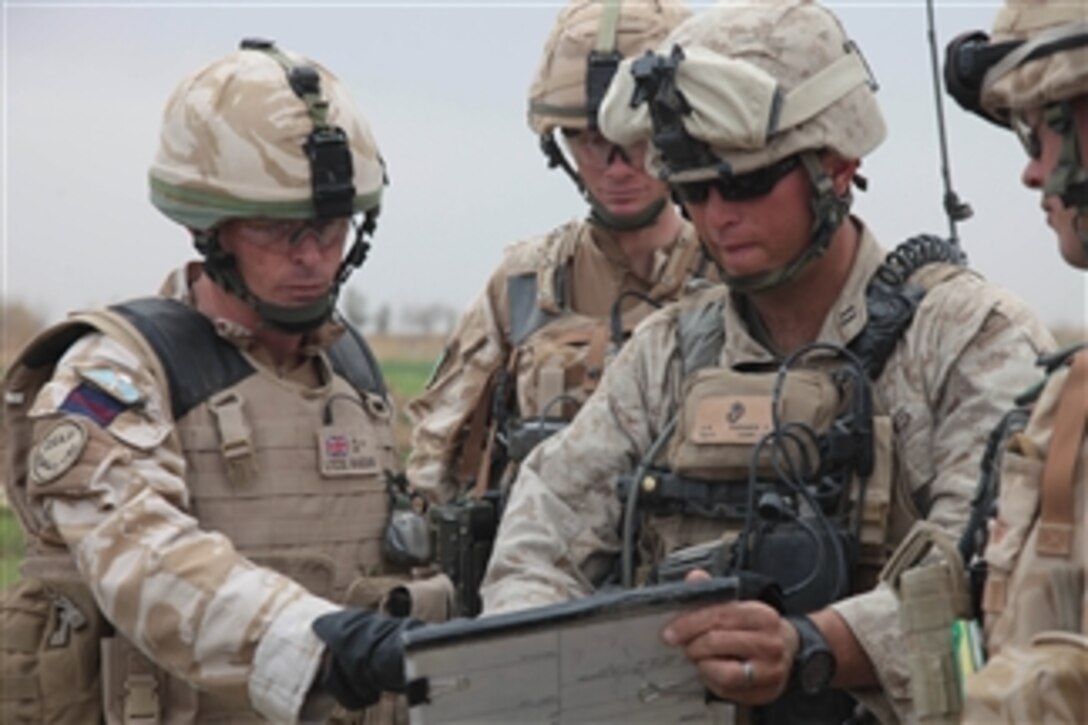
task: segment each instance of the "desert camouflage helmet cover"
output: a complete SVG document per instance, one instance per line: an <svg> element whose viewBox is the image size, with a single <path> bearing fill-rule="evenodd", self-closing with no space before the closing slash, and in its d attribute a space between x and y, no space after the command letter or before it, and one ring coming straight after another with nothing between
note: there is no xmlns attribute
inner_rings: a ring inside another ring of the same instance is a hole
<svg viewBox="0 0 1088 725"><path fill-rule="evenodd" d="M530 88L528 118L531 129L538 135L550 133L556 127L583 129L588 127L586 88L587 60L592 50L606 52L617 50L622 57L632 57L657 46L675 26L690 16L690 11L677 0L572 0L560 13L546 42L542 59ZM606 13L608 5L619 5L618 14ZM615 28L608 26L609 17L615 17Z"/></svg>
<svg viewBox="0 0 1088 725"><path fill-rule="evenodd" d="M844 28L832 12L810 0L763 2L737 1L721 3L679 25L658 49L666 56L677 44L685 55L677 70L676 84L692 109L682 122L689 135L709 145L713 154L730 165L732 174L748 173L804 150L832 149L847 159L860 159L881 144L887 131L874 94L875 84L859 51L847 38ZM651 119L646 104L630 108L635 88L630 59L622 64L600 110L600 125L606 136L621 144L652 137ZM719 175L719 167L671 170L655 149L647 165L670 181L690 181Z"/></svg>
<svg viewBox="0 0 1088 725"><path fill-rule="evenodd" d="M307 218L315 216L310 165L303 146L315 125L305 102L291 89L284 67L266 51L242 49L213 62L182 81L173 92L164 111L159 148L150 170L151 200L170 219L202 232L231 217ZM291 62L316 68L320 78L320 92L327 103L327 124L340 127L348 137L353 166L354 210L363 213L379 206L384 180L384 168L369 126L335 76L315 62L281 50Z"/></svg>
<svg viewBox="0 0 1088 725"><path fill-rule="evenodd" d="M990 43L1021 40L1027 41L990 69L983 81L981 103L988 111L1027 109L1088 94L1088 45L1053 52L1029 61L1023 61L1034 47L1076 35L1088 34L1088 0L1008 0L996 17Z"/></svg>

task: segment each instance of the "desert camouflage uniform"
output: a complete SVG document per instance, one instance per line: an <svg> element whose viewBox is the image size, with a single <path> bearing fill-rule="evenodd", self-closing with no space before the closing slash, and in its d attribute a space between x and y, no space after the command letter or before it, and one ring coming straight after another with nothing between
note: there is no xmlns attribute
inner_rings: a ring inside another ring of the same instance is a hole
<svg viewBox="0 0 1088 725"><path fill-rule="evenodd" d="M734 369L743 363L773 361L776 357L752 336L727 290L720 286L689 298L646 320L614 361L600 387L566 431L538 447L526 461L514 485L482 591L486 614L517 609L585 596L593 592L595 580L621 548L617 528L622 508L614 490L619 476L630 473L677 409L682 387L676 339L679 309L723 299L725 341L719 363ZM932 287L875 386L877 398L891 414L895 437L895 495L888 530L888 550L895 546L913 520L923 517L952 532L964 524L986 437L1018 392L1039 378L1033 363L1040 351L1052 343L1050 335L1018 300L986 283L974 273L964 271ZM876 690L854 693L886 719L911 718L909 674L903 652L895 596L883 587L834 604L875 666L886 702ZM885 253L865 229L850 276L817 339L846 346L866 325L865 288Z"/></svg>
<svg viewBox="0 0 1088 725"><path fill-rule="evenodd" d="M488 404L492 374L508 365L513 351L507 281L514 276L538 273L537 293L541 308L569 317L574 314L607 322L611 308L621 293L632 291L660 301L676 300L701 274L706 262L693 228L685 221L675 241L655 254L651 279L643 279L632 270L626 256L609 231L587 221L572 221L543 236L511 245L488 284L463 315L424 394L410 403L407 411L413 420L412 453L405 468L409 481L417 489L439 500L448 500L462 489L476 471L458 471L467 423L479 405ZM531 370L520 368L517 377L517 398L520 410L527 415L539 410L540 401L527 400ZM568 269L569 299L563 300L551 295L551 276L564 264ZM652 309L633 296L624 299L623 310L644 315ZM627 325L636 321L625 315Z"/></svg>
<svg viewBox="0 0 1088 725"><path fill-rule="evenodd" d="M994 660L968 681L964 721L974 723L1003 722L1082 722L1088 714L1088 597L1084 579L1088 560L1088 499L1084 486L1088 462L1088 438L1081 439L1071 474L1068 526L1056 526L1044 534L1040 525L1044 465L1052 449L1057 409L1064 398L1073 398L1081 416L1088 414L1088 388L1068 381L1070 369L1065 366L1049 377L1024 431L1014 435L1003 453L997 518L990 523L990 538L984 555L988 568L983 600L988 654ZM1054 688L1049 697L1020 688Z"/></svg>
<svg viewBox="0 0 1088 725"><path fill-rule="evenodd" d="M67 350L30 409L37 443L58 425L81 426L89 438L78 459L54 477L29 483L30 516L39 523L30 542L23 574L33 575L35 564L54 564L41 572L55 574L56 560L67 561L65 546L109 623L158 664L201 690L197 721L205 721L208 706L236 721L257 719L239 708L251 707L267 719L283 721L298 719L325 648L310 627L318 616L338 609L350 585L357 590L360 573L379 573L379 533L388 511L382 469L392 464L392 436L385 402L362 400L344 379L333 373L323 352L346 331L330 321L309 335L297 365L277 368L270 353L243 327L222 319L214 321L218 335L239 349L256 372L228 390L268 393L244 399L257 467L236 480L225 470L213 413L205 403L174 425L168 391L152 369L128 347L101 333L86 334ZM318 470L315 434L322 422L322 409L339 423L374 435L362 443L375 466L368 477L323 478ZM87 378L86 372L104 370L140 397L102 428L91 418L66 412L65 401ZM186 275L196 273L195 265L174 274L162 291L189 303Z"/></svg>

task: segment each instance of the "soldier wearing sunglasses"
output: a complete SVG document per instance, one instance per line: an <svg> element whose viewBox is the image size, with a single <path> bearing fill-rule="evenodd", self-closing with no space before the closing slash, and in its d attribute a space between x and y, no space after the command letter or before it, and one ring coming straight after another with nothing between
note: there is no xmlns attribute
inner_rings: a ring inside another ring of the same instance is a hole
<svg viewBox="0 0 1088 725"><path fill-rule="evenodd" d="M679 301L643 324L608 369L598 389L567 429L541 445L527 458L516 480L482 590L487 614L579 597L613 581L627 585L729 572L751 582L765 597L698 608L670 622L659 636L687 653L710 692L760 722L845 722L862 703L887 723L914 716L896 597L879 575L889 553L914 527L925 523L956 535L963 528L987 434L1016 394L1034 381L1033 361L1053 340L1024 305L965 267L958 248L933 236L910 239L890 254L869 226L850 213L852 187L863 186L858 167L886 135L870 70L837 18L814 1L723 3L681 24L656 51L622 63L601 107L601 132L624 150L648 141L649 166L674 189L725 283Z"/></svg>

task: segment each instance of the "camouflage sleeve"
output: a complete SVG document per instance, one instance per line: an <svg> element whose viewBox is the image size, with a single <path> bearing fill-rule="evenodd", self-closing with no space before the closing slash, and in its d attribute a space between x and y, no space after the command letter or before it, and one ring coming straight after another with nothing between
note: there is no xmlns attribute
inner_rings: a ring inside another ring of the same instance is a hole
<svg viewBox="0 0 1088 725"><path fill-rule="evenodd" d="M70 548L77 567L109 621L156 663L199 688L248 703L266 718L279 721L296 719L325 649L309 627L315 618L337 607L310 594L296 583L241 556L223 535L202 529L190 510L184 463L159 385L134 355L116 341L96 333L78 340L62 358L52 378L40 392L30 413L35 422L28 497L42 524L41 540Z"/></svg>
<svg viewBox="0 0 1088 725"><path fill-rule="evenodd" d="M900 347L900 378L892 382L897 453L911 487L910 500L920 515L958 537L967 519L970 504L979 476L981 458L989 434L1012 405L1015 397L1040 379L1035 358L1054 345L1051 335L1021 302L974 277L961 276L930 291ZM888 714L889 707L904 721L912 720L910 679L895 595L884 585L875 590L837 603L833 608L844 618L875 667L884 697L874 691L856 693L869 708Z"/></svg>
<svg viewBox="0 0 1088 725"><path fill-rule="evenodd" d="M578 598L591 593L596 579L610 566L621 547L617 526L621 510L615 487L620 475L632 472L675 406L668 364L672 338L661 324L645 324L607 368L600 385L569 426L534 449L520 469L507 504L481 591L487 615Z"/></svg>
<svg viewBox="0 0 1088 725"><path fill-rule="evenodd" d="M423 394L408 403L406 412L412 424L411 453L406 464L406 475L411 486L434 500L445 501L453 497L465 482L459 481L453 469L458 461L466 427L479 405L485 405L493 374L506 363L509 354L500 316L504 296L500 288L502 280L497 274L461 317Z"/></svg>

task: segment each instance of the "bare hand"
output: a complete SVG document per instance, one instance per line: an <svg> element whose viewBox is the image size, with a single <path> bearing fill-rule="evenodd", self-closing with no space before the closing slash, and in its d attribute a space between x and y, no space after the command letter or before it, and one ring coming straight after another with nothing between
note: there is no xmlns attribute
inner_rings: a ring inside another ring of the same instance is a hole
<svg viewBox="0 0 1088 725"><path fill-rule="evenodd" d="M743 601L704 606L679 616L670 622L661 633L666 644L684 647L688 657L696 664L703 682L715 695L739 704L750 705L766 704L778 698L786 688L794 657L800 643L795 628L771 607L759 601ZM689 574L686 581L694 581L710 578L706 572L699 570Z"/></svg>

